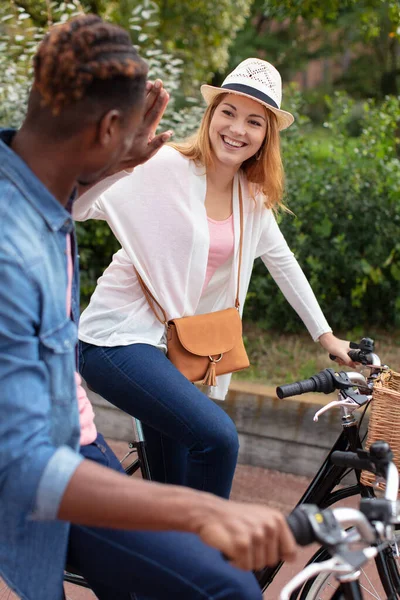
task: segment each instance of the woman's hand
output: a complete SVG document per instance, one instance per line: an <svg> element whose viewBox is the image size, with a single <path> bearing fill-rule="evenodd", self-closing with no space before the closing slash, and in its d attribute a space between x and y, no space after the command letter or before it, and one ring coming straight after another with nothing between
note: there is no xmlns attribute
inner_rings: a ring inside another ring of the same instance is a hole
<svg viewBox="0 0 400 600"><path fill-rule="evenodd" d="M357 365L352 361L348 355L348 352L350 349L349 341L339 339L330 332L321 335L318 341L325 350L329 353L336 356L336 362L340 365L346 365L350 366L354 368Z"/></svg>

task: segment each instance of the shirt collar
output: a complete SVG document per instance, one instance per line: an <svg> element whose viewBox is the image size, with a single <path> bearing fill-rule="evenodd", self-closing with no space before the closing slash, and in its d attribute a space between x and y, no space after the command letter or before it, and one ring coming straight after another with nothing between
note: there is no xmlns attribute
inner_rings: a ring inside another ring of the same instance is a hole
<svg viewBox="0 0 400 600"><path fill-rule="evenodd" d="M12 150L10 146L12 139L16 132L14 129L0 129L0 173L5 179L9 179L40 214L51 230L56 231L60 230L67 231L73 231L73 221L70 212L62 206L37 177L23 160Z"/></svg>

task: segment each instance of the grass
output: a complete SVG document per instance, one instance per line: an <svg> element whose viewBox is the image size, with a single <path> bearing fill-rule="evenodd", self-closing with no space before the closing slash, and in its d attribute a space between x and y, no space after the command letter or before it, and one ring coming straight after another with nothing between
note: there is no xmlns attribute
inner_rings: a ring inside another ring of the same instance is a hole
<svg viewBox="0 0 400 600"><path fill-rule="evenodd" d="M262 330L253 323L244 323L244 338L251 365L249 369L234 374L235 379L256 381L272 385L287 383L306 378L327 367L334 367L335 363L330 360L326 352L318 343L314 343L307 332L299 334L284 334ZM393 370L400 371L400 330L395 332L373 331L366 333L355 332L345 334L335 333L340 337L357 341L364 335L368 335L375 340L375 351L380 357L383 363L390 365Z"/></svg>

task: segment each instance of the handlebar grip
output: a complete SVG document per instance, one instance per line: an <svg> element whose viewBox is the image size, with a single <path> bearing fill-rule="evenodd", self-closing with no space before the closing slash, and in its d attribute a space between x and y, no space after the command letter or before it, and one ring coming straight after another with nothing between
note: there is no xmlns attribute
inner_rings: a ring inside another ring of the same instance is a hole
<svg viewBox="0 0 400 600"><path fill-rule="evenodd" d="M362 362L365 356L365 352L359 349L354 349L356 350L349 350L348 355L354 363L355 362Z"/></svg>
<svg viewBox="0 0 400 600"><path fill-rule="evenodd" d="M363 338L359 344L351 341L349 342L350 350L348 351L348 355L353 362L360 362L366 364L369 362L365 360L366 355L371 352L373 352L373 341L369 338ZM337 356L330 353L329 358L333 361L337 360Z"/></svg>
<svg viewBox="0 0 400 600"><path fill-rule="evenodd" d="M316 539L314 532L307 514L300 509L295 509L287 518L287 523L298 545L305 546L313 543Z"/></svg>
<svg viewBox="0 0 400 600"><path fill-rule="evenodd" d="M276 391L278 398L283 399L291 396L300 395L308 392L312 392L316 391L316 382L311 379L301 381L297 382L280 386L276 388Z"/></svg>
<svg viewBox="0 0 400 600"><path fill-rule="evenodd" d="M347 451L336 451L331 454L330 460L333 464L338 466L355 468L355 469L359 470L363 469L371 471L371 460L365 458L361 458L355 453Z"/></svg>
<svg viewBox="0 0 400 600"><path fill-rule="evenodd" d="M351 349L347 353L353 362L361 362L361 358L365 355L362 350L358 349L353 350ZM329 358L333 361L337 360L337 355L329 354Z"/></svg>
<svg viewBox="0 0 400 600"><path fill-rule="evenodd" d="M277 397L281 399L292 396L303 394L309 392L321 392L327 394L332 392L337 388L334 371L331 369L325 369L314 375L308 379L289 384L282 385L276 388Z"/></svg>

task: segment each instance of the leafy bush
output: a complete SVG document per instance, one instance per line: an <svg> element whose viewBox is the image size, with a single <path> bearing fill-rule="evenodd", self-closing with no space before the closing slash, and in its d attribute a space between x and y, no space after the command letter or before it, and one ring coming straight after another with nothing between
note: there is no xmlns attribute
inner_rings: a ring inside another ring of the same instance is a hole
<svg viewBox="0 0 400 600"><path fill-rule="evenodd" d="M400 98L388 97L380 106L371 101L364 104L361 117L362 131L358 138L348 137L348 122L353 113L353 102L345 95L337 93L330 101L331 112L329 121L325 125L331 134L327 152L325 138L323 159L315 160L319 142L308 139L305 119L283 134L283 153L287 179L287 204L296 216L281 213L280 222L283 233L302 266L331 325L336 329L351 329L357 325L371 323L375 326L391 327L400 324L400 170L399 152ZM300 320L287 303L271 278L266 276L264 264L255 265L245 314L266 328L278 328L285 331L296 331ZM292 99L294 113L301 111L298 93Z"/></svg>

